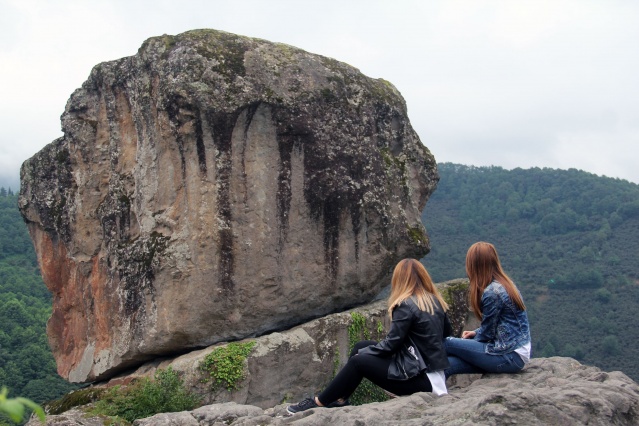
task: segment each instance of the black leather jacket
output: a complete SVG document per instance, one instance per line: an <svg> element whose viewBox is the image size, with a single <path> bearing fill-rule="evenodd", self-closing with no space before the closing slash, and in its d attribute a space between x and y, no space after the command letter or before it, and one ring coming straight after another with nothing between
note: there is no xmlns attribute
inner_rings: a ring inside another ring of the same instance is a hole
<svg viewBox="0 0 639 426"><path fill-rule="evenodd" d="M385 339L377 344L361 349L357 354L369 354L378 356L389 357L401 347L407 335L410 335L421 354L427 366L427 372L443 370L450 367L444 345L444 339L452 334L452 328L446 314L441 307L437 300L435 300L435 307L433 315L420 310L414 301L408 298L393 309L391 328ZM394 363L390 362L389 371L394 368Z"/></svg>

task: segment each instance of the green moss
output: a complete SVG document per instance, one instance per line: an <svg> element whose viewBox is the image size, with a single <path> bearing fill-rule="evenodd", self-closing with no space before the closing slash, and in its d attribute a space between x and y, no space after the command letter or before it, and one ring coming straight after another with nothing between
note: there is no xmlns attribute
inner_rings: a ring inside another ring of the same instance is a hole
<svg viewBox="0 0 639 426"><path fill-rule="evenodd" d="M131 204L129 196L125 194L120 194L118 198L119 202L123 205L128 206Z"/></svg>
<svg viewBox="0 0 639 426"><path fill-rule="evenodd" d="M212 391L216 391L223 387L230 391L237 390L241 381L245 379L246 375L245 366L245 361L255 345L254 341L243 343L231 343L217 348L207 355L198 368L204 373L203 383L210 383Z"/></svg>
<svg viewBox="0 0 639 426"><path fill-rule="evenodd" d="M244 55L248 49L248 38L243 37L228 33L220 32L204 34L202 42L197 45L196 50L201 56L210 59L214 59L218 64L212 68L232 81L237 76L243 76L247 73L244 64Z"/></svg>
<svg viewBox="0 0 639 426"><path fill-rule="evenodd" d="M380 78L376 80L380 82L390 90L395 90L395 87L388 81L382 78Z"/></svg>
<svg viewBox="0 0 639 426"><path fill-rule="evenodd" d="M74 407L86 405L99 399L101 395L105 392L105 389L99 388L86 388L73 391L59 399L46 403L43 407L48 414L55 415L62 413L69 410Z"/></svg>
<svg viewBox="0 0 639 426"><path fill-rule="evenodd" d="M406 176L405 178L406 166L406 162L394 156L391 152L389 148L385 147L380 149L380 154L381 154L388 172L393 166L398 169L402 176L402 183L405 184Z"/></svg>
<svg viewBox="0 0 639 426"><path fill-rule="evenodd" d="M291 401L292 401L293 396L291 393L287 392L288 393L285 393L283 398L281 399L280 404L280 405L288 403Z"/></svg>
<svg viewBox="0 0 639 426"><path fill-rule="evenodd" d="M285 58L289 62L293 62L294 57L303 51L299 49L289 45L280 43L277 43L273 45L277 52L278 56Z"/></svg>
<svg viewBox="0 0 639 426"><path fill-rule="evenodd" d="M352 321L348 328L349 344L349 353L358 341L365 340L370 340L371 336L370 331L366 327L366 318L361 314L357 312L352 312L351 315Z"/></svg>
<svg viewBox="0 0 639 426"><path fill-rule="evenodd" d="M381 154L387 169L390 169L394 162L393 159L394 157L390 154L390 150L387 148L384 148L380 149L380 154Z"/></svg>
<svg viewBox="0 0 639 426"><path fill-rule="evenodd" d="M446 285L439 287L440 293L446 302L450 306L454 306L457 301L456 301L454 296L462 294L465 296L467 294L469 286L469 281L466 279L461 279L457 280L446 282Z"/></svg>
<svg viewBox="0 0 639 426"><path fill-rule="evenodd" d="M339 86L343 86L344 84L344 79L339 76L329 76L328 75L327 80L330 84L331 82L334 83L338 84Z"/></svg>
<svg viewBox="0 0 639 426"><path fill-rule="evenodd" d="M349 353L356 343L362 340L370 340L373 334L378 341L382 338L384 329L382 323L378 320L376 324L371 324L370 330L368 327L366 317L356 311L351 313L352 323L348 326L349 346ZM373 402L382 402L389 399L388 395L380 388L365 378L350 397L351 404L356 405L360 405Z"/></svg>
<svg viewBox="0 0 639 426"><path fill-rule="evenodd" d="M322 89L321 89L320 93L322 97L325 102L329 103L337 99L337 98L329 88L324 88Z"/></svg>
<svg viewBox="0 0 639 426"><path fill-rule="evenodd" d="M267 87L267 88L264 89L264 94L267 99L271 99L275 97L275 93L272 89Z"/></svg>
<svg viewBox="0 0 639 426"><path fill-rule="evenodd" d="M162 40L164 44L164 51L162 54L162 59L164 59L168 58L170 52L177 42L177 37L172 36L168 35L162 35Z"/></svg>
<svg viewBox="0 0 639 426"><path fill-rule="evenodd" d="M66 165L70 158L69 150L65 149L61 149L56 152L55 157L57 162L61 165Z"/></svg>
<svg viewBox="0 0 639 426"><path fill-rule="evenodd" d="M154 259L156 255L162 252L166 249L168 242L169 238L155 231L151 233L151 234L149 239L145 242L145 246L142 255L142 263L146 268L150 268Z"/></svg>
<svg viewBox="0 0 639 426"><path fill-rule="evenodd" d="M409 237L414 244L421 245L425 244L427 240L427 236L421 226L417 226L413 227L407 226L407 232Z"/></svg>

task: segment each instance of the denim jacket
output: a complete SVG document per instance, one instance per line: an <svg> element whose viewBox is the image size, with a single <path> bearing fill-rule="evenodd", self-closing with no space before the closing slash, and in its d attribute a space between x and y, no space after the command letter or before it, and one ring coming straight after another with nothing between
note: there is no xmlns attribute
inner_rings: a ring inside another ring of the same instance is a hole
<svg viewBox="0 0 639 426"><path fill-rule="evenodd" d="M509 353L531 341L527 312L519 309L509 296L505 288L498 281L493 281L484 291L481 299L482 317L481 325L476 331L475 339L482 342L487 343L486 352L494 355Z"/></svg>

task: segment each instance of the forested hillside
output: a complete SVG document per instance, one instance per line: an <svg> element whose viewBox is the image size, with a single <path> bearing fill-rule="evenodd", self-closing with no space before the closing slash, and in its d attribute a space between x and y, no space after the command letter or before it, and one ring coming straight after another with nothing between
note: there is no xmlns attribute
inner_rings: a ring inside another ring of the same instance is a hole
<svg viewBox="0 0 639 426"><path fill-rule="evenodd" d="M0 192L0 387L5 386L9 389L9 396L23 396L38 402L46 401L60 396L73 387L57 375L54 359L49 348L45 331L46 322L51 312L51 297L42 280L38 270L35 254L25 225L17 209L17 195L1 187Z"/></svg>
<svg viewBox="0 0 639 426"><path fill-rule="evenodd" d="M579 170L527 169L504 170L498 167L475 167L444 163L438 165L441 178L437 189L427 204L422 216L431 240L432 252L422 260L436 282L465 276L464 261L467 248L479 239L496 245L504 267L521 289L528 307L533 339L533 356L569 356L607 370L620 370L639 381L639 330L635 322L639 304L639 186L623 180L600 177Z"/></svg>

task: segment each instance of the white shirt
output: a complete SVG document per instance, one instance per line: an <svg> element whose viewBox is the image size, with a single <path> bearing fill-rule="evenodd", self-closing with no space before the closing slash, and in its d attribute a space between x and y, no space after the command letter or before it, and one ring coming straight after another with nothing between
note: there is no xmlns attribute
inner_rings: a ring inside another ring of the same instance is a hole
<svg viewBox="0 0 639 426"><path fill-rule="evenodd" d="M427 376L432 386L432 392L439 396L447 394L446 380L444 370L439 370L432 372L426 372Z"/></svg>
<svg viewBox="0 0 639 426"><path fill-rule="evenodd" d="M514 350L521 357L525 364L527 364L530 362L531 346L531 341L526 344Z"/></svg>

